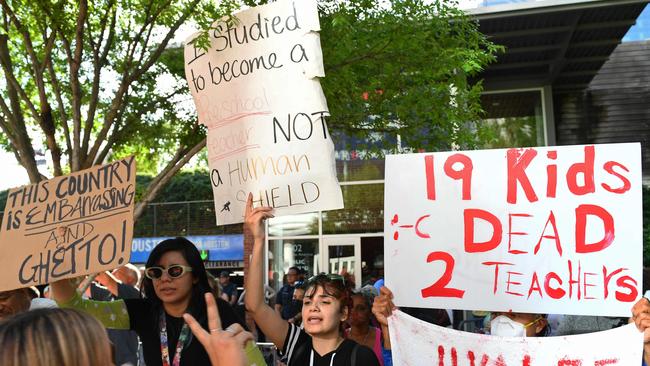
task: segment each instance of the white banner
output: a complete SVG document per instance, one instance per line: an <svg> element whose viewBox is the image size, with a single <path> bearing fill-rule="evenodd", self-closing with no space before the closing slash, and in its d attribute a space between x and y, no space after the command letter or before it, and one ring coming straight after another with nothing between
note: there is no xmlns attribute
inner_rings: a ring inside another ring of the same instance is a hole
<svg viewBox="0 0 650 366"><path fill-rule="evenodd" d="M471 333L446 328L427 323L396 310L389 319L393 364L397 366L405 365L414 366L466 366L600 366L611 365L632 366L641 364L643 349L643 333L639 332L633 324L606 331L579 335L555 337L502 337Z"/></svg>
<svg viewBox="0 0 650 366"><path fill-rule="evenodd" d="M254 8L237 13L235 22L231 24L225 19L215 22L210 37L211 47L207 52L188 44L185 48L185 63L186 77L197 108L200 122L208 127L207 147L218 225L242 222L246 198L250 191L254 197L254 206L270 206L276 208L275 215L291 214L343 208L342 194L336 176L332 141L328 132L326 121L329 112L318 78L324 76L319 34L320 29L316 2L312 0L289 1L282 0Z"/></svg>
<svg viewBox="0 0 650 366"><path fill-rule="evenodd" d="M592 315L629 316L631 307L640 295L642 276L642 209L640 144L619 144L394 155L386 158L385 207L385 249L387 286L394 291L396 305L456 309Z"/></svg>

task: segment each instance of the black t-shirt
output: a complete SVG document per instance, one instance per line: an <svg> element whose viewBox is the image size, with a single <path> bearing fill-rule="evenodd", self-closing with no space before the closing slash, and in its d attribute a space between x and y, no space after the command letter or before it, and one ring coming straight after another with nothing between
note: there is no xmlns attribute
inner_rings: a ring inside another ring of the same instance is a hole
<svg viewBox="0 0 650 366"><path fill-rule="evenodd" d="M304 330L292 324L290 324L283 348L283 354L287 356L288 361L287 366L352 366L352 357L356 345L356 355L355 366L379 366L380 364L374 352L369 348L358 344L352 340L346 339L333 351L322 356L313 350L312 339ZM310 362L313 354L313 363Z"/></svg>
<svg viewBox="0 0 650 366"><path fill-rule="evenodd" d="M162 366L162 362L160 345L159 310L152 302L146 299L124 299L130 319L130 328L138 334L142 343L144 359L147 366ZM210 366L210 360L205 350L198 340L190 333L190 342L182 351L180 365L185 366ZM169 358L171 363L175 354L178 340L184 322L183 318L173 317L165 313L168 340ZM216 299L223 329L234 323L239 323L244 326L243 322L236 316L232 308L224 300ZM207 318L197 319L204 329L208 329Z"/></svg>
<svg viewBox="0 0 650 366"><path fill-rule="evenodd" d="M299 311L299 310L294 304L292 300L295 287L291 285L286 284L279 290L276 296L276 303L282 306L281 310L281 314L282 318L286 320L291 318L295 316Z"/></svg>

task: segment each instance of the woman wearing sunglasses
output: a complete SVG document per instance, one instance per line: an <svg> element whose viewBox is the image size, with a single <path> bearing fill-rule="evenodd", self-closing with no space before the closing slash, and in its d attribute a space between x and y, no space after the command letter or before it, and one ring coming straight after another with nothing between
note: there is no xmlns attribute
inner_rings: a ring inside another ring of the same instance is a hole
<svg viewBox="0 0 650 366"><path fill-rule="evenodd" d="M211 292L203 262L197 249L189 240L181 237L162 241L151 253L146 264L145 275L141 289L144 299L131 299L103 302L82 299L70 282L65 280L52 283L55 299L61 307L73 308L87 312L99 319L106 328L119 329L130 329L136 331L142 341L145 363L149 366L179 366L210 365L210 359L201 343L194 338L189 327L182 318L183 314L191 314L204 329L209 329L206 310L205 294ZM216 300L221 323L226 330L236 333L243 331L242 324L230 306L223 300ZM262 355L256 347L250 347L247 354L251 363L263 364Z"/></svg>
<svg viewBox="0 0 650 366"><path fill-rule="evenodd" d="M287 359L287 366L347 366L351 365L368 366L379 366L379 362L372 350L342 336L342 326L350 312L350 292L341 276L320 274L307 281L302 310L303 329L282 319L281 315L265 303L263 291L264 239L265 234L263 223L265 219L273 217L271 207L252 208L252 197L249 193L246 209L245 228L251 235L244 238L253 238L253 249L246 286L246 294L245 302L247 310L251 313L256 323Z"/></svg>

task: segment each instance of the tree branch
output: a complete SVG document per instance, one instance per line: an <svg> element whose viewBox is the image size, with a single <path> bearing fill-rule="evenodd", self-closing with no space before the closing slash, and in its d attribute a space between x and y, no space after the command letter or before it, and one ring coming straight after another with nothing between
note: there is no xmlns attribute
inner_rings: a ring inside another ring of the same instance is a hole
<svg viewBox="0 0 650 366"><path fill-rule="evenodd" d="M100 51L106 30L107 21L114 3L112 1L108 3L106 11L100 19L100 30L99 41L96 45L92 40L92 31L90 25L87 25L88 35L89 41L91 41L93 61L93 78L89 103L83 134L83 138L81 150L84 151L88 151L90 137L92 133L93 123L95 116L97 106L99 102L99 89L101 74L101 70L104 65L105 58L101 58L106 54L102 53L100 57ZM112 43L112 35L115 18L115 14L112 15L111 28L109 31L109 43Z"/></svg>
<svg viewBox="0 0 650 366"><path fill-rule="evenodd" d="M162 42L158 46L155 51L151 54L145 63L133 73L130 77L133 80L137 79L150 69L150 67L157 61L169 42L173 37L176 31L187 19L191 14L194 8L200 1L199 0L195 0L189 4L185 11L182 15L170 28Z"/></svg>
<svg viewBox="0 0 650 366"><path fill-rule="evenodd" d="M47 60L47 65L50 76L50 80L58 106L59 116L61 120L61 124L63 128L66 145L68 152L73 152L68 122L68 117L65 111L65 107L63 99L59 82L51 60Z"/></svg>
<svg viewBox="0 0 650 366"><path fill-rule="evenodd" d="M85 156L85 151L80 150L81 148L80 134L81 130L81 114L82 92L79 80L79 71L81 67L83 48L83 36L85 19L87 15L88 5L87 0L80 0L77 20L75 30L75 47L73 57L69 60L70 76L70 85L72 93L73 146L71 170L76 171L81 170L81 163Z"/></svg>
<svg viewBox="0 0 650 366"><path fill-rule="evenodd" d="M200 142L190 149L180 147L174 157L166 166L163 170L149 185L141 200L136 205L134 212L134 220L137 220L142 214L146 208L148 203L150 203L164 187L175 174L195 155L204 148L206 144L206 140L204 137ZM178 153L184 151L186 152L180 154Z"/></svg>

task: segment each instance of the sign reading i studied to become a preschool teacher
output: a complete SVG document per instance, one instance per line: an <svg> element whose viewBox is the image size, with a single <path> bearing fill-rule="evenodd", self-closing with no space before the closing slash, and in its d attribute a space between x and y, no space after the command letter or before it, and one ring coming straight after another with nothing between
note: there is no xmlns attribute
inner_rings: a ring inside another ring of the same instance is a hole
<svg viewBox="0 0 650 366"><path fill-rule="evenodd" d="M385 203L385 249L387 285L394 291L396 304L403 306L556 314L629 316L632 305L641 296L642 274L642 227L641 160L640 143L630 143L414 154L388 156L386 162Z"/></svg>
<svg viewBox="0 0 650 366"><path fill-rule="evenodd" d="M245 10L234 15L234 22L223 19L214 23L210 36L210 48L202 50L190 42L196 35L190 37L185 47L185 65L186 77L197 109L199 121L208 128L207 145L211 181L218 225L242 222L246 199L250 192L254 198L254 206L274 206L276 215L291 214L343 208L341 190L336 177L333 144L327 128L328 108L318 78L324 76L319 34L320 29L316 2L312 0L281 0L269 4Z"/></svg>
<svg viewBox="0 0 650 366"><path fill-rule="evenodd" d="M54 281L112 269L129 262L133 232L133 218L136 166L135 157L129 157L115 162L47 180L39 183L10 190L4 212L0 234L0 267L2 271L0 278L0 291L47 283Z"/></svg>

